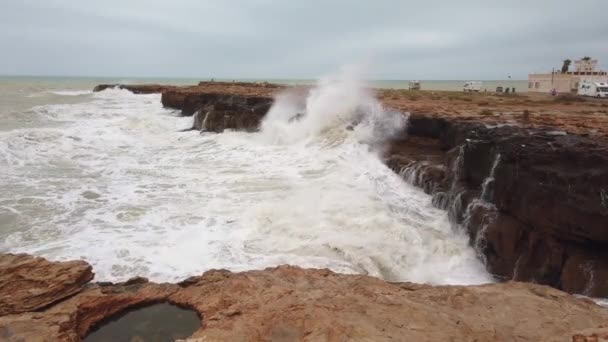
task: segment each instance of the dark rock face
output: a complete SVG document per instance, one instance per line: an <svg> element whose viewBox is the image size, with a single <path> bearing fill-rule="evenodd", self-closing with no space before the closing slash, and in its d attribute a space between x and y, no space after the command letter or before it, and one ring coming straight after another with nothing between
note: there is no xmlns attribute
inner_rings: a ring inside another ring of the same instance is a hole
<svg viewBox="0 0 608 342"><path fill-rule="evenodd" d="M177 88L176 86L171 86L155 84L137 85L112 84L111 84L102 84L96 86L92 91L97 92L112 88L126 89L136 94L147 94L160 93Z"/></svg>
<svg viewBox="0 0 608 342"><path fill-rule="evenodd" d="M178 90L168 90L162 93L161 102L164 107L173 109L182 110L185 101L186 93L182 92Z"/></svg>
<svg viewBox="0 0 608 342"><path fill-rule="evenodd" d="M261 83L257 84L238 82L200 82L198 86L183 87L156 85L136 85L102 84L95 87L94 91L102 91L109 88L115 88L126 89L136 94L162 93L161 102L164 107L180 110L183 116L194 116L192 129L221 132L225 129L230 129L250 131L256 131L262 119L273 103L272 92L283 88L283 86L269 83ZM246 92L252 89L256 91L250 93Z"/></svg>
<svg viewBox="0 0 608 342"><path fill-rule="evenodd" d="M398 145L408 145L408 140L395 142L387 164L407 177L409 181L424 188L426 192L435 194L436 204L449 210L454 223L466 229L480 255L486 262L488 270L499 278L543 283L572 292L604 297L608 295L608 240L608 145L581 136L565 134L547 129L531 130L514 126L491 127L471 121L453 121L421 115L413 115L408 128L409 135L438 139L435 154L443 155L443 159L438 157L435 164L415 158L404 163ZM432 170L442 167L447 173L440 173Z"/></svg>
<svg viewBox="0 0 608 342"><path fill-rule="evenodd" d="M205 131L221 132L226 129L230 129L250 131L255 131L266 113L270 109L273 99L270 97L254 96L231 95L208 93L194 93L196 94L185 95L181 105L182 115L190 115L194 114L193 129ZM169 103L175 100L179 93L170 95L164 92L163 97L165 103Z"/></svg>
<svg viewBox="0 0 608 342"><path fill-rule="evenodd" d="M564 263L560 281L563 289L569 292L577 292L584 288L582 292L593 297L605 297L606 293L604 289L608 280L608 251L604 248L598 247L596 248L572 248L566 258Z"/></svg>

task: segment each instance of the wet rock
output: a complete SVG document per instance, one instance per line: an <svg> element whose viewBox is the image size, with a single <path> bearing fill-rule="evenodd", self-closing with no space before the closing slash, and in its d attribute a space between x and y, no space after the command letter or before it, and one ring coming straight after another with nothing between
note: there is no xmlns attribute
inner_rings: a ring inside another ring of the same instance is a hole
<svg viewBox="0 0 608 342"><path fill-rule="evenodd" d="M119 84L101 84L94 87L93 92L99 92L108 89L115 88L121 85Z"/></svg>
<svg viewBox="0 0 608 342"><path fill-rule="evenodd" d="M551 235L537 230L532 230L524 241L519 258L515 265L513 280L534 282L542 284L549 284L560 288L560 277L565 256L566 246L560 241Z"/></svg>
<svg viewBox="0 0 608 342"><path fill-rule="evenodd" d="M161 93L170 90L176 89L178 87L173 86L154 84L135 85L113 84L101 84L94 87L93 91L96 92L102 91L111 88L125 89L130 91L136 94L146 94Z"/></svg>
<svg viewBox="0 0 608 342"><path fill-rule="evenodd" d="M483 238L485 242L481 251L480 251L485 258L486 267L490 273L500 280L516 279L515 272L517 267L524 268L522 264L518 265L522 251L527 244L526 239L528 238L529 228L511 216L503 214L499 212L494 212L492 221L488 224L483 232ZM470 225L479 227L482 223L471 220ZM483 217L488 217L486 213L475 213Z"/></svg>
<svg viewBox="0 0 608 342"><path fill-rule="evenodd" d="M564 290L573 293L580 293L591 297L604 298L608 297L608 253L605 249L595 248L571 248L565 261L561 275L561 285Z"/></svg>
<svg viewBox="0 0 608 342"><path fill-rule="evenodd" d="M282 266L259 271L233 273L223 270L209 271L198 277L190 277L180 285L146 282L139 278L130 282L102 286L92 283L71 297L35 312L12 313L0 317L0 337L5 341L78 341L110 317L132 309L156 303L170 303L195 310L204 323L190 338L208 341L265 341L284 338L288 340L319 341L367 340L378 341L403 340L503 340L536 341L555 336L562 337L585 333L591 334L608 321L608 310L588 300L574 297L558 290L539 285L512 282L477 286L436 286L405 283L388 283L376 278L360 275L340 275L327 270L307 269L290 266ZM64 265L70 263L50 263Z"/></svg>
<svg viewBox="0 0 608 342"><path fill-rule="evenodd" d="M38 310L70 296L80 291L94 276L90 265L82 261L75 261L60 263L50 262L44 259L22 254L0 254L0 315L12 314Z"/></svg>
<svg viewBox="0 0 608 342"><path fill-rule="evenodd" d="M187 94L177 89L169 90L162 93L161 100L162 105L167 108L177 109L181 111Z"/></svg>
<svg viewBox="0 0 608 342"><path fill-rule="evenodd" d="M553 134L555 128L504 126L489 126L476 121L417 114L411 116L406 139L392 142L387 163L395 170L399 164L403 175L403 165L419 173L410 182L437 196L442 208L448 208L454 224L464 224L473 245L477 247L489 271L501 279L513 279L538 282L574 292L594 287L594 293L608 295L605 286L592 285L589 277L580 272L580 264L593 263L598 276L608 272L608 264L598 261L596 250L608 249L608 189L608 161L608 144L577 134ZM484 200L495 209L488 211L482 206L467 214L468 205L480 196L493 168L492 180L488 182ZM429 143L421 147L420 139L436 140L434 151L428 151ZM427 170L442 168L446 174L433 176ZM588 252L572 258L569 251L582 249ZM444 156L430 159L425 154Z"/></svg>
<svg viewBox="0 0 608 342"><path fill-rule="evenodd" d="M93 191L88 190L81 193L81 194L84 198L94 200L100 198L101 196L100 194Z"/></svg>
<svg viewBox="0 0 608 342"><path fill-rule="evenodd" d="M249 131L255 131L258 127L267 111L271 108L272 98L256 97L224 96L217 96L213 94L207 95L198 94L195 100L189 99L197 104L188 104L188 108L195 107L200 107L194 117L193 129L204 131L210 131L219 133L227 129L231 129Z"/></svg>

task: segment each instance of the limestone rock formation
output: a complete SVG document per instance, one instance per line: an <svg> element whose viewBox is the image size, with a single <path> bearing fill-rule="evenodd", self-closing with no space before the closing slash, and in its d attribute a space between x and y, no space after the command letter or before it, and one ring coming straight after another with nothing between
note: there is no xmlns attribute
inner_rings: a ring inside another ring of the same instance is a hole
<svg viewBox="0 0 608 342"><path fill-rule="evenodd" d="M201 94L193 98L189 98L190 101L196 101L196 105L190 105L199 108L194 116L193 130L221 132L225 129L233 129L238 130L253 131L257 129L267 111L268 111L272 103L272 99L265 97L248 97L224 95L206 94Z"/></svg>
<svg viewBox="0 0 608 342"><path fill-rule="evenodd" d="M500 278L536 282L564 289L570 292L602 297L608 296L608 253L608 203L602 195L608 188L608 144L577 134L570 134L550 128L528 128L509 125L488 125L473 121L440 118L427 115L411 115L408 129L409 139L427 139L426 157L421 159L418 146L406 139L394 143L387 162L394 170L407 174L409 180L434 195L439 206L451 211L451 217L468 231L473 245L478 248L490 272ZM480 201L485 186L484 198ZM429 163L429 155L434 156ZM447 172L437 172L438 168Z"/></svg>
<svg viewBox="0 0 608 342"><path fill-rule="evenodd" d="M304 269L292 266L281 266L264 270L235 273L223 270L210 271L177 284L156 284L139 277L121 284L91 283L72 296L47 307L5 312L0 319L0 341L79 341L95 326L107 318L128 309L151 303L168 302L196 310L203 319L202 327L191 336L192 341L489 341L571 341L573 336L582 337L605 334L608 324L608 310L586 299L577 298L546 286L513 282L475 286L435 286L405 283L388 283L376 278L360 275L343 275L320 269ZM30 264L29 270L35 273L57 274L55 270L83 266L83 262L53 263L38 258L19 256L21 264ZM15 257L2 255L0 266L0 274L16 272L5 263ZM0 297L5 298L13 288L2 287ZM29 279L36 277L25 270L19 274ZM50 280L48 286L57 287Z"/></svg>
<svg viewBox="0 0 608 342"><path fill-rule="evenodd" d="M125 89L130 91L136 94L146 94L161 93L170 90L178 88L179 87L173 86L154 84L135 85L113 84L101 84L94 87L93 91L96 92L102 91L110 88L114 88Z"/></svg>
<svg viewBox="0 0 608 342"><path fill-rule="evenodd" d="M60 263L50 262L44 259L22 254L5 254L0 256L0 315L19 313L41 309L76 293L80 291L93 278L92 267L83 261L75 261Z"/></svg>

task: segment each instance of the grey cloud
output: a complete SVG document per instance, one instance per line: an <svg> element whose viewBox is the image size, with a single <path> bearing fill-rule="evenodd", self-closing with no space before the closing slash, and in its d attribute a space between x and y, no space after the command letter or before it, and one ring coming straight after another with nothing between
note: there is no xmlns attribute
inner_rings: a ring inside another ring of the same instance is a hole
<svg viewBox="0 0 608 342"><path fill-rule="evenodd" d="M0 43L4 48L0 58L0 74L29 74L139 77L313 78L345 64L366 60L371 66L370 77L389 79L500 79L510 75L523 80L529 72L547 70L559 65L561 59L590 55L608 64L608 23L605 18L608 2L601 0L584 0L576 2L542 0L532 1L399 1L289 1L255 0L212 1L178 0L173 1L139 0L126 1L108 0L102 2L59 0L7 0L0 3Z"/></svg>

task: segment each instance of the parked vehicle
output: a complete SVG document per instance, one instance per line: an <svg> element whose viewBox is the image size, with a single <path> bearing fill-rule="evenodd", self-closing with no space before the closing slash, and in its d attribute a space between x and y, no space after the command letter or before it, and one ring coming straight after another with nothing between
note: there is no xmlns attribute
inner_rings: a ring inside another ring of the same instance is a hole
<svg viewBox="0 0 608 342"><path fill-rule="evenodd" d="M482 82L471 81L464 83L463 91L468 92L477 92L481 91L482 83Z"/></svg>
<svg viewBox="0 0 608 342"><path fill-rule="evenodd" d="M409 82L409 90L420 90L421 88L421 86L420 81L414 80Z"/></svg>
<svg viewBox="0 0 608 342"><path fill-rule="evenodd" d="M577 94L583 96L588 96L602 98L608 98L608 83L583 81L579 85Z"/></svg>
<svg viewBox="0 0 608 342"><path fill-rule="evenodd" d="M496 93L503 93L503 88L502 86L498 86L497 88L496 86Z"/></svg>

